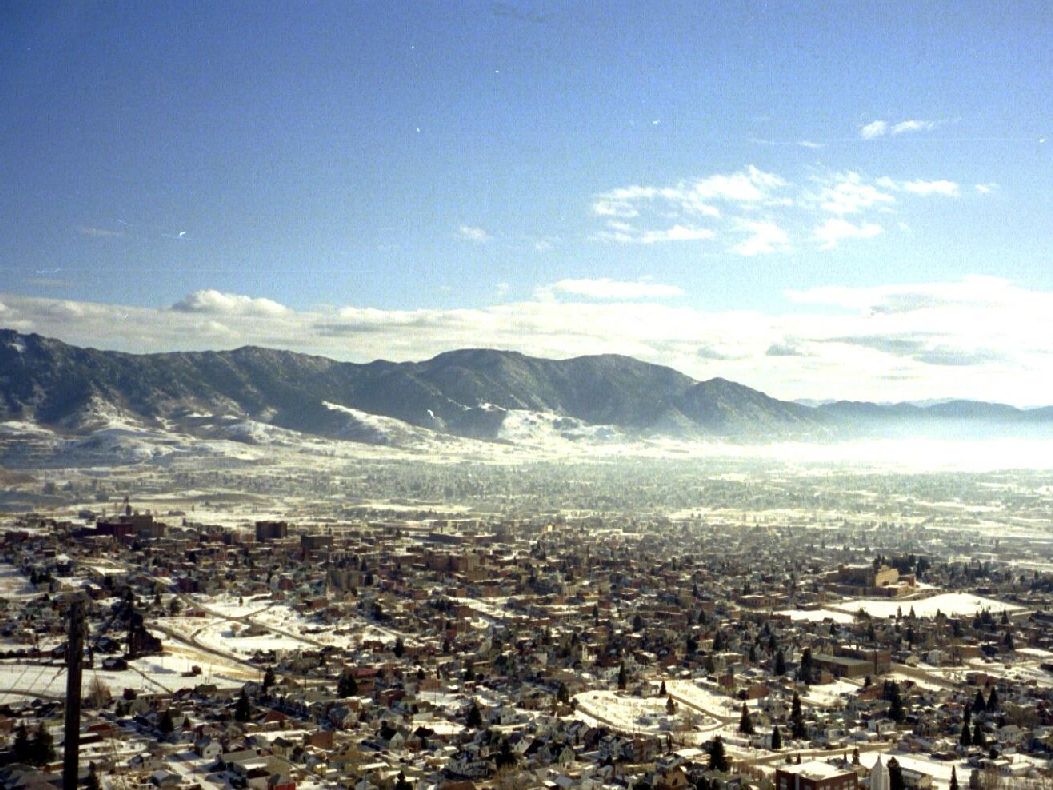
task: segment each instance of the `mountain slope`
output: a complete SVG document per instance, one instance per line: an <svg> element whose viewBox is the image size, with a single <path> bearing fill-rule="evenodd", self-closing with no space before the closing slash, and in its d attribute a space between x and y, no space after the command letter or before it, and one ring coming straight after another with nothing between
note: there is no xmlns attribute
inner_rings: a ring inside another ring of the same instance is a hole
<svg viewBox="0 0 1053 790"><path fill-rule="evenodd" d="M613 354L553 360L493 349L465 349L444 353L423 362L353 364L288 351L251 347L222 352L187 352L137 355L81 348L36 335L0 330L0 420L32 421L64 433L85 435L101 429L161 431L175 429L197 436L227 435L232 425L267 426L320 436L383 444L445 434L515 443L530 437L556 437L570 441L658 435L682 438L725 437L758 440L789 436L815 438L837 436L983 432L1053 430L1053 409L1020 410L1006 405L949 400L928 406L905 404L885 405L839 401L813 407L778 400L748 387L720 378L700 382L669 368ZM267 435L254 428L244 436Z"/></svg>
<svg viewBox="0 0 1053 790"><path fill-rule="evenodd" d="M671 369L612 354L555 361L488 349L465 349L442 354L420 363L375 362L361 365L279 350L246 347L231 351L135 355L76 347L51 339L0 329L0 416L9 419L30 417L39 423L75 432L96 428L107 420L154 428L170 423L202 425L203 418L240 417L307 433L331 436L350 435L348 409L393 418L418 427L456 435L495 438L509 412L545 414L554 426L564 417L578 425L611 426L633 434L716 435L752 435L821 428L825 421L808 408L778 401L746 387L718 379L701 383Z"/></svg>

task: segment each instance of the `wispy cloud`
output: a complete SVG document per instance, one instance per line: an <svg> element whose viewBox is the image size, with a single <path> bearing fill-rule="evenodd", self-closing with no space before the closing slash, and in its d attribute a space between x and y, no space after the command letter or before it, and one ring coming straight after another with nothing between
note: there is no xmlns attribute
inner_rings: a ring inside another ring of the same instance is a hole
<svg viewBox="0 0 1053 790"><path fill-rule="evenodd" d="M457 231L457 236L463 240L479 243L485 243L491 239L490 234L482 227L466 225L460 225Z"/></svg>
<svg viewBox="0 0 1053 790"><path fill-rule="evenodd" d="M0 294L2 325L78 343L133 352L228 348L249 344L286 348L354 361L423 359L450 348L485 345L552 357L615 352L670 366L701 379L720 375L786 398L855 398L897 400L955 396L1023 403L1049 402L1053 381L1053 324L1053 291L1029 290L999 278L973 277L955 281L867 287L830 286L787 293L788 303L769 312L708 312L662 301L680 289L651 281L569 280L548 287L553 299L539 298L485 307L402 311L355 306L296 311L269 301L205 290L179 302L199 309L158 309Z"/></svg>
<svg viewBox="0 0 1053 790"><path fill-rule="evenodd" d="M937 121L917 119L909 119L893 123L885 120L878 119L860 126L859 131L860 137L865 140L873 140L887 135L896 136L909 133L933 130L941 123Z"/></svg>
<svg viewBox="0 0 1053 790"><path fill-rule="evenodd" d="M710 241L728 254L745 257L786 252L802 245L831 252L845 239L874 239L887 228L909 228L903 216L918 200L932 197L959 198L962 186L948 179L872 177L857 171L812 171L800 184L751 166L735 173L714 175L668 186L635 185L608 190L594 196L592 214L602 219L604 225L589 236L593 240L617 244L649 245L662 243Z"/></svg>
<svg viewBox="0 0 1053 790"><path fill-rule="evenodd" d="M625 244L639 244L648 245L669 242L690 242L710 240L715 237L715 232L711 229L693 226L677 224L669 227L657 229L642 229L621 221L609 221L605 229L594 234L593 238L597 240Z"/></svg>
<svg viewBox="0 0 1053 790"><path fill-rule="evenodd" d="M770 254L788 249L790 245L787 233L775 222L742 220L738 226L740 230L748 234L746 238L731 248L733 252L743 257L749 257L765 254Z"/></svg>
<svg viewBox="0 0 1053 790"><path fill-rule="evenodd" d="M677 286L653 282L649 280L621 281L605 278L594 279L563 279L539 289L539 295L546 297L565 295L583 297L588 299L633 301L679 297L684 295L684 291Z"/></svg>
<svg viewBox="0 0 1053 790"><path fill-rule="evenodd" d="M852 239L866 239L876 237L883 232L883 227L875 223L865 222L856 224L840 218L830 218L813 230L813 237L819 242L821 249L828 250L836 248L840 242Z"/></svg>
<svg viewBox="0 0 1053 790"><path fill-rule="evenodd" d="M869 140L884 136L888 131L888 123L883 120L875 120L860 127L859 133L864 140Z"/></svg>
<svg viewBox="0 0 1053 790"><path fill-rule="evenodd" d="M98 227L92 226L81 225L76 227L77 232L86 237L99 239L106 238L114 238L123 237L125 234L123 230Z"/></svg>

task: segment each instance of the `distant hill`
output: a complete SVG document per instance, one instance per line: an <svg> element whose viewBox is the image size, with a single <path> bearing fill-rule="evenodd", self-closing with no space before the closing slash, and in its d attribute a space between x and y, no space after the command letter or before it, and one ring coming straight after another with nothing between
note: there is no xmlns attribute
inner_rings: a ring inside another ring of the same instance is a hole
<svg viewBox="0 0 1053 790"><path fill-rule="evenodd" d="M614 354L553 360L493 349L465 349L444 353L423 362L353 364L305 354L255 347L218 352L131 354L83 348L36 335L0 329L0 419L25 421L77 436L113 426L207 434L234 419L321 436L379 443L418 431L503 441L539 426L574 437L596 436L598 426L629 436L722 437L756 440L788 437L828 437L861 430L905 429L930 423L1053 424L1053 409L1021 410L1003 405L956 401L927 406L832 402L813 407L777 400L751 388L719 378L700 382L669 368Z"/></svg>

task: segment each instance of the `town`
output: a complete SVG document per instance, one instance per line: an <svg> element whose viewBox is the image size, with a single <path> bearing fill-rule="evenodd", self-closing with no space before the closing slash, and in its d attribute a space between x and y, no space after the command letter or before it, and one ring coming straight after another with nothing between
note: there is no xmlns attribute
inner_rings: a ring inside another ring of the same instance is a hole
<svg viewBox="0 0 1053 790"><path fill-rule="evenodd" d="M61 765L68 631L74 600L85 608L87 632L79 742L81 780L95 787L414 788L554 787L729 788L976 788L1048 786L1053 735L1053 586L1047 537L1050 488L984 476L707 475L669 500L677 479L641 480L639 513L623 507L631 492L610 480L639 472L632 468L600 474L577 469L571 510L520 498L502 514L469 507L426 508L418 501L320 505L313 510L302 498L253 517L251 502L218 503L219 491L164 497L145 491L120 496L121 480L63 485L73 501L91 491L96 505L10 515L0 543L2 685L0 729L9 741L0 778L8 788L56 781ZM497 478L511 491L508 469L447 476L444 493L472 502L470 482L491 502ZM439 487L440 472L424 467L411 479L379 466L362 474L376 486L389 473L419 493ZM556 472L539 467L523 472L517 490L529 493ZM182 470L171 479L191 491L207 473ZM690 496L704 490L706 507Z"/></svg>

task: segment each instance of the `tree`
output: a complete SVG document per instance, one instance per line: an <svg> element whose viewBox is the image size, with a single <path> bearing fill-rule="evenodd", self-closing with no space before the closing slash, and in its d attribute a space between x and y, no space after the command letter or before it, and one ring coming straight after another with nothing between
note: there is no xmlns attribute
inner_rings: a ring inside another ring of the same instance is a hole
<svg viewBox="0 0 1053 790"><path fill-rule="evenodd" d="M338 679L337 690L338 697L344 698L358 695L358 684L351 669L345 668L341 673Z"/></svg>
<svg viewBox="0 0 1053 790"><path fill-rule="evenodd" d="M268 693L275 683L276 679L273 667L267 667L264 674L262 684L262 689L265 694Z"/></svg>
<svg viewBox="0 0 1053 790"><path fill-rule="evenodd" d="M807 684L811 684L813 679L813 672L814 664L812 654L810 648L805 648L801 657L799 669L800 679Z"/></svg>
<svg viewBox="0 0 1053 790"><path fill-rule="evenodd" d="M660 684L659 695L662 696L666 696L667 692L666 683L664 679L662 679Z"/></svg>
<svg viewBox="0 0 1053 790"><path fill-rule="evenodd" d="M34 732L29 744L30 762L36 765L42 765L54 761L55 757L55 752L53 739L50 733L41 721Z"/></svg>
<svg viewBox="0 0 1053 790"><path fill-rule="evenodd" d="M235 720L239 722L247 722L250 720L252 711L250 702L244 686L243 686L239 695L237 702L235 706L234 715Z"/></svg>
<svg viewBox="0 0 1053 790"><path fill-rule="evenodd" d="M180 612L182 608L181 600L177 596L173 596L170 600L168 606L168 611L170 616L177 616Z"/></svg>
<svg viewBox="0 0 1053 790"><path fill-rule="evenodd" d="M481 712L474 699L466 715L466 726L472 729L479 728L482 724L482 719Z"/></svg>
<svg viewBox="0 0 1053 790"><path fill-rule="evenodd" d="M889 773L889 790L905 790L905 786L901 767L895 757L889 759L887 766Z"/></svg>
<svg viewBox="0 0 1053 790"><path fill-rule="evenodd" d="M712 650L715 653L723 651L725 646L724 639L722 631L718 629L713 637Z"/></svg>
<svg viewBox="0 0 1053 790"><path fill-rule="evenodd" d="M898 724L903 722L906 716L904 707L897 682L891 681L889 693L890 699L890 707L888 712L889 718Z"/></svg>
<svg viewBox="0 0 1053 790"><path fill-rule="evenodd" d="M707 749L709 758L709 766L712 770L724 773L727 772L729 767L722 738L717 735L713 740L709 742Z"/></svg>
<svg viewBox="0 0 1053 790"><path fill-rule="evenodd" d="M395 644L393 648L393 653L397 658L401 658L404 654L405 650L404 644L401 635L396 640Z"/></svg>
<svg viewBox="0 0 1053 790"><path fill-rule="evenodd" d="M998 708L999 702L996 690L994 686L992 686L991 690L986 703L986 710L989 712L995 712Z"/></svg>
<svg viewBox="0 0 1053 790"><path fill-rule="evenodd" d="M791 734L794 739L803 739L806 735L806 730L802 710L801 702L799 696L795 690L792 698L791 719Z"/></svg>
<svg viewBox="0 0 1053 790"><path fill-rule="evenodd" d="M754 734L754 728L750 714L746 704L744 702L741 709L740 721L738 731L743 734L750 735Z"/></svg>
<svg viewBox="0 0 1053 790"><path fill-rule="evenodd" d="M972 745L972 740L969 722L965 721L962 726L959 738L960 745L964 747L968 747Z"/></svg>
<svg viewBox="0 0 1053 790"><path fill-rule="evenodd" d="M412 790L412 785L406 778L404 772L400 771L397 777L397 780L394 786L395 790Z"/></svg>
<svg viewBox="0 0 1053 790"><path fill-rule="evenodd" d="M980 689L978 689L975 696L972 708L972 713L983 713L986 709L986 702Z"/></svg>
<svg viewBox="0 0 1053 790"><path fill-rule="evenodd" d="M504 737L501 741L495 761L495 765L499 770L511 767L515 765L517 761L517 757L513 752L508 738Z"/></svg>
<svg viewBox="0 0 1053 790"><path fill-rule="evenodd" d="M952 765L952 774L950 780L949 786L949 790L959 790L959 785L956 773L956 767Z"/></svg>
<svg viewBox="0 0 1053 790"><path fill-rule="evenodd" d="M561 681L557 690L556 699L559 704L569 704L569 692L565 683Z"/></svg>
<svg viewBox="0 0 1053 790"><path fill-rule="evenodd" d="M974 722L972 741L974 746L984 746L986 743L985 735L983 730L979 721Z"/></svg>
<svg viewBox="0 0 1053 790"><path fill-rule="evenodd" d="M771 737L771 750L776 751L782 748L782 737L778 727L779 726L774 724Z"/></svg>
<svg viewBox="0 0 1053 790"><path fill-rule="evenodd" d="M617 686L619 690L625 690L626 686L627 680L626 672L624 663L622 663L619 668L617 679Z"/></svg>
<svg viewBox="0 0 1053 790"><path fill-rule="evenodd" d="M17 762L30 762L31 758L30 740L26 726L24 722L20 722L16 728L15 737L13 748L14 757Z"/></svg>
<svg viewBox="0 0 1053 790"><path fill-rule="evenodd" d="M106 707L112 700L112 695L109 688L103 680L96 675L94 675L88 689L87 700L91 706L100 709Z"/></svg>
<svg viewBox="0 0 1053 790"><path fill-rule="evenodd" d="M88 790L101 790L101 784L97 772L97 768L94 762L90 762L88 774L85 786Z"/></svg>
<svg viewBox="0 0 1053 790"><path fill-rule="evenodd" d="M786 667L785 656L783 650L778 649L775 656L774 673L777 676L783 676L786 671Z"/></svg>
<svg viewBox="0 0 1053 790"><path fill-rule="evenodd" d="M671 716L675 714L676 709L676 705L674 701L671 696L667 696L666 709L667 715Z"/></svg>
<svg viewBox="0 0 1053 790"><path fill-rule="evenodd" d="M162 713L159 719L158 729L162 736L166 737L172 734L175 728L172 714L170 708L166 708Z"/></svg>
<svg viewBox="0 0 1053 790"><path fill-rule="evenodd" d="M642 616L638 613L633 616L632 622L632 628L634 632L640 632L644 626L644 622Z"/></svg>

